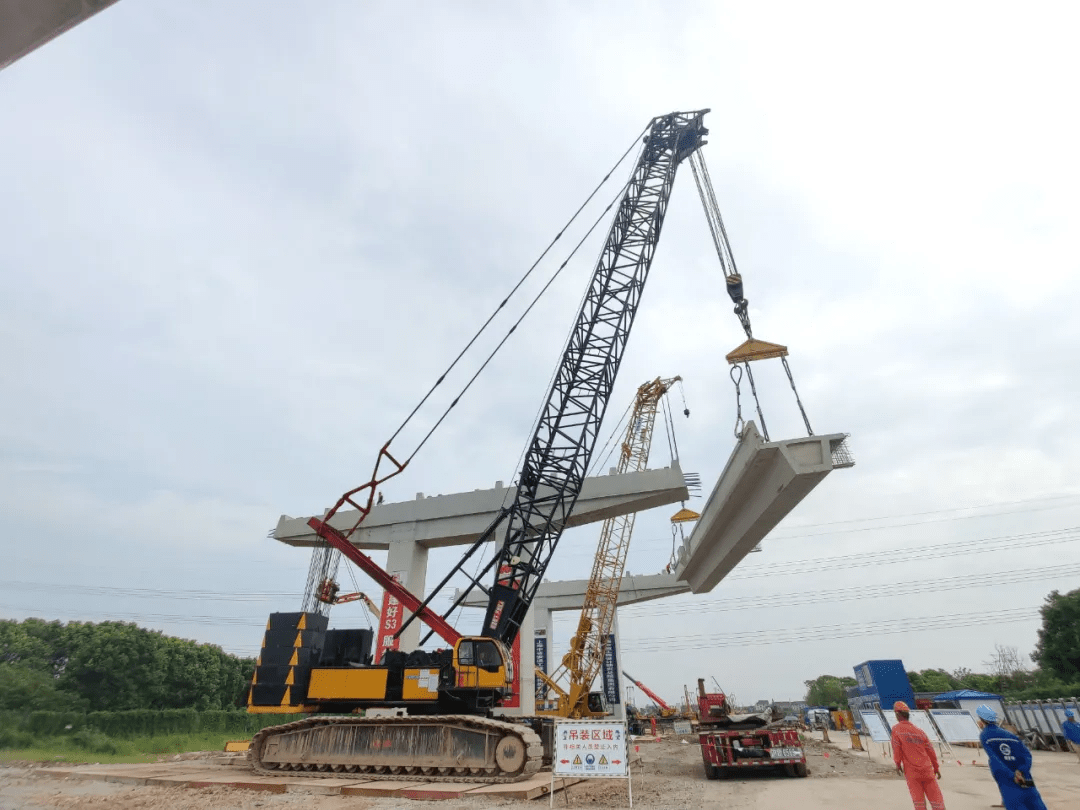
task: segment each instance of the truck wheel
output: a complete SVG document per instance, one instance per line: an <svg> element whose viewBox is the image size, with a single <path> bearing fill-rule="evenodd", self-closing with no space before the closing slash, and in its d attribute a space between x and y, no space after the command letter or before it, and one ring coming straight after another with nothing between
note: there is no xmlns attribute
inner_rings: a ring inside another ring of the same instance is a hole
<svg viewBox="0 0 1080 810"><path fill-rule="evenodd" d="M715 766L709 763L705 763L705 772L706 778L710 780L714 780L719 778L719 769Z"/></svg>
<svg viewBox="0 0 1080 810"><path fill-rule="evenodd" d="M795 764L795 772L798 777L807 777L809 774L809 770L805 762Z"/></svg>
<svg viewBox="0 0 1080 810"><path fill-rule="evenodd" d="M796 765L793 763L788 763L783 766L784 768L785 775L789 777L795 777L797 774Z"/></svg>

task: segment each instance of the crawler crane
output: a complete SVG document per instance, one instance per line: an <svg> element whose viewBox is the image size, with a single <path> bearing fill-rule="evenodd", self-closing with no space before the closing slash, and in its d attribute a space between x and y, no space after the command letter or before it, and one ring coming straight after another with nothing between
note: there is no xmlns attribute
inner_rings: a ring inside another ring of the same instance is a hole
<svg viewBox="0 0 1080 810"><path fill-rule="evenodd" d="M435 595L456 575L466 576L471 583L443 616L398 583L349 541L373 507L377 488L408 465L391 454L389 441L381 448L370 480L344 494L327 514L308 522L321 538L364 571L415 619L425 622L448 646L433 652L387 652L380 661L370 661L370 638L357 631L327 631L327 617L316 611L271 615L250 692L249 711L306 713L349 712L350 716L315 716L263 730L253 738L249 756L257 772L305 771L314 774L360 773L369 778L505 782L525 778L540 768L543 747L534 725L494 719L491 714L513 692L514 674L510 651L580 493L660 235L677 166L701 147L707 134L703 110L659 116L648 125L638 159L624 192L519 472L516 495L434 591ZM446 619L476 587L489 597L480 636L462 636ZM496 552L476 575L465 570L466 563L491 540ZM341 531L330 520L345 507L355 508L359 517L351 528ZM406 707L408 716L389 717L357 716L360 709ZM331 633L359 633L326 643Z"/></svg>

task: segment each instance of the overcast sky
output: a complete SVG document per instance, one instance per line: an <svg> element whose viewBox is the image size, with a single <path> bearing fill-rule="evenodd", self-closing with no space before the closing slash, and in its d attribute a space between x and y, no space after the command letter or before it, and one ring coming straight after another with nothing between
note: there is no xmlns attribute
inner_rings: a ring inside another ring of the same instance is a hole
<svg viewBox="0 0 1080 810"><path fill-rule="evenodd" d="M907 668L984 669L997 644L1033 650L1044 595L1080 587L1080 441L1076 427L1079 276L1075 13L1067 4L906 3L889 12L863 3L409 3L211 3L121 2L0 72L0 543L0 617L130 621L254 656L268 612L298 609L310 554L266 538L280 514L314 515L367 475L378 449L439 373L654 115L710 107L705 156L747 290L756 336L790 346L792 371L816 433L849 432L858 466L834 473L714 592L620 611L625 668L668 699L707 676L745 700L801 698L804 681L875 658L902 658ZM677 422L682 465L712 487L734 446L735 397L723 356L741 341L688 167L682 167L603 437L644 380L681 373L691 417ZM511 482L600 245L599 231L408 470L385 490L389 501ZM628 570L653 574L669 561L671 538L667 507L638 520ZM801 436L802 426L779 365L757 370L772 438ZM596 526L567 533L548 574L555 579L587 577L597 537ZM359 603L335 609L339 627L366 623ZM406 450L440 412L432 407L401 440ZM559 616L555 649L563 650L575 617ZM458 552L432 555L432 583ZM600 197L609 200L630 170L625 164ZM666 441L657 441L652 466L669 464Z"/></svg>

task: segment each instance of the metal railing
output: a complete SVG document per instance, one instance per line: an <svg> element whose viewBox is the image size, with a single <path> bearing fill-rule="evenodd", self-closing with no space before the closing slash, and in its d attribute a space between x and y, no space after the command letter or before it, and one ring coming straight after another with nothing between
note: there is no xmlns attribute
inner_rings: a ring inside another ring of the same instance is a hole
<svg viewBox="0 0 1080 810"><path fill-rule="evenodd" d="M1003 703L1007 722L1013 726L1029 747L1041 750L1069 751L1062 729L1066 708L1070 708L1080 718L1080 700L1074 696L1050 700L1035 700Z"/></svg>

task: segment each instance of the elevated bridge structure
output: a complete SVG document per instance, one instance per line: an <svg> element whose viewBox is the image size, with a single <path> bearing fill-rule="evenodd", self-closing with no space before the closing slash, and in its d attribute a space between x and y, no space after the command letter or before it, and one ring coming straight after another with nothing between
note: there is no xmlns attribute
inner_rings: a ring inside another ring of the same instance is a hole
<svg viewBox="0 0 1080 810"><path fill-rule="evenodd" d="M652 576L625 575L619 592L619 606L681 594L709 592L789 514L832 470L854 466L844 433L766 442L752 422L748 422L689 536L677 550L674 567ZM491 489L434 496L417 493L416 500L378 505L351 539L359 549L388 551L387 571L397 575L405 586L418 596L425 593L429 549L470 544L484 531L515 491L499 482ZM685 501L689 496L681 468L675 462L667 468L587 478L568 525L572 527ZM547 661L553 664L562 654L552 638L552 613L562 610L580 610L589 580L543 581L520 631L521 655L518 670L522 685L519 712L528 715L535 711L534 677L539 639L545 639ZM318 540L305 519L282 516L270 536L292 546L314 546ZM419 645L420 627L414 622L401 636L401 649L414 649ZM621 672L619 629L616 617L614 671ZM468 607L486 608L486 597L480 592L462 604ZM333 519L344 527L356 521L349 513L340 513ZM617 716L623 716L621 702L616 706Z"/></svg>

